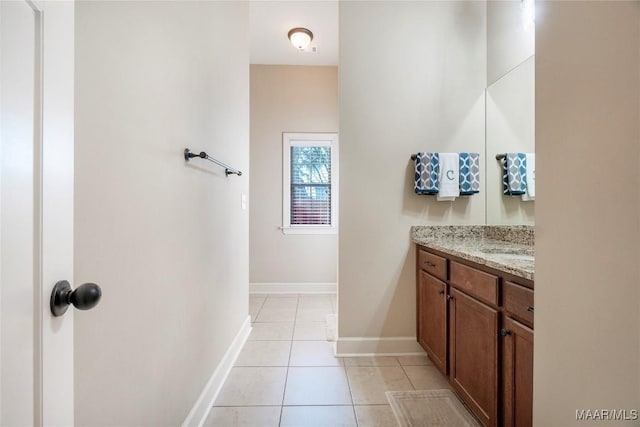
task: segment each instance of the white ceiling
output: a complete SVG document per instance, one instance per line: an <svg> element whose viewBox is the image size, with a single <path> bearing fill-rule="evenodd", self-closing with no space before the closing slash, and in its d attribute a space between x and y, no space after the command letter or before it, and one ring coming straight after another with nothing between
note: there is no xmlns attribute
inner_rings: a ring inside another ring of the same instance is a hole
<svg viewBox="0 0 640 427"><path fill-rule="evenodd" d="M250 1L250 64L309 65L338 65L338 1L327 0L323 1ZM288 31L295 27L303 27L311 30L314 36L310 46L303 52L298 51L289 41L287 37ZM317 53L310 52L313 46L317 47Z"/></svg>

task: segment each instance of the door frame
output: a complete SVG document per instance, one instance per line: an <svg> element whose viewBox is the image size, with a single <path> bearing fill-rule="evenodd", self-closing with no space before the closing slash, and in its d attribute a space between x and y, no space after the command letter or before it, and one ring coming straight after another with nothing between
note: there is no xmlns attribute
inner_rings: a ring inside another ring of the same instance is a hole
<svg viewBox="0 0 640 427"><path fill-rule="evenodd" d="M43 201L43 160L42 156L43 148L44 71L43 67L44 57L44 9L34 0L24 0L34 13L35 53L34 68L34 160L34 246L34 293L34 308L33 312L34 318L34 331L33 335L34 343L34 426L43 426L43 309L43 258L42 247L43 211L42 207Z"/></svg>
<svg viewBox="0 0 640 427"><path fill-rule="evenodd" d="M43 308L43 272L42 235L43 213L42 207L43 165L42 155L43 151L44 127L43 119L44 101L43 97L44 89L44 71L43 67L44 55L44 9L34 0L22 0L33 13L34 54L33 71L34 80L33 85L33 181L33 241L32 304L33 329L32 333L33 347L33 422L34 426L43 426ZM0 405L0 414L3 409Z"/></svg>
<svg viewBox="0 0 640 427"><path fill-rule="evenodd" d="M72 1L50 2L39 0L22 0L17 2L33 13L33 20L29 19L28 32L33 31L33 72L32 125L33 137L28 137L32 155L15 160L29 164L32 187L23 195L31 200L30 213L34 216L29 225L30 239L30 259L28 266L31 295L27 295L31 308L23 314L32 320L25 339L31 342L28 365L33 376L26 391L32 398L32 409L26 416L32 425L74 425L73 309L63 317L53 317L49 307L50 294L55 283L60 280L67 280L73 283L73 225L74 117L74 25L75 5ZM3 414L8 413L6 408L0 408ZM0 236L4 240L7 236Z"/></svg>

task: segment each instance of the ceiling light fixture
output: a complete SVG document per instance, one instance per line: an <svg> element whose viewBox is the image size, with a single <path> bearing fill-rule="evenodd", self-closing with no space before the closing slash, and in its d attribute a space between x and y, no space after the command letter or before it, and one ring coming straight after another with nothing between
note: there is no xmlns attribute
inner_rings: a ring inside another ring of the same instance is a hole
<svg viewBox="0 0 640 427"><path fill-rule="evenodd" d="M305 28L292 28L288 33L288 37L291 42L296 48L300 50L304 50L310 43L313 39L313 33L309 30Z"/></svg>

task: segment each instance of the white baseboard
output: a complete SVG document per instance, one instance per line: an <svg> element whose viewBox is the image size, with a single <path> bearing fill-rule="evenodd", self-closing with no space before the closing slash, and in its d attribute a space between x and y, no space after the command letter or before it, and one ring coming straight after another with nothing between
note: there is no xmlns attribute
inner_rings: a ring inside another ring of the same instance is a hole
<svg viewBox="0 0 640 427"><path fill-rule="evenodd" d="M416 337L396 337L380 338L358 337L339 337L336 343L336 356L340 357L361 356L392 356L415 355L425 355L424 351L417 342Z"/></svg>
<svg viewBox="0 0 640 427"><path fill-rule="evenodd" d="M222 359L210 378L193 407L182 424L182 427L199 427L203 425L215 401L236 360L248 337L251 331L251 319L248 315Z"/></svg>
<svg viewBox="0 0 640 427"><path fill-rule="evenodd" d="M252 294L335 294L337 291L337 283L301 283L297 282L287 283L273 283L263 282L261 283L249 283L249 293Z"/></svg>

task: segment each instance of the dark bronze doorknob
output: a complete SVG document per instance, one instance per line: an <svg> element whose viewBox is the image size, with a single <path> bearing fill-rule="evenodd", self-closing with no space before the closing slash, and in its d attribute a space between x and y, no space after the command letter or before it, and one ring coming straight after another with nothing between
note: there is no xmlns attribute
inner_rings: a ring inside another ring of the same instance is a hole
<svg viewBox="0 0 640 427"><path fill-rule="evenodd" d="M63 315L71 304L76 308L80 310L89 310L97 305L102 295L101 289L97 284L91 283L86 283L72 290L68 281L64 280L56 283L53 289L50 301L50 308L53 315L57 317Z"/></svg>

